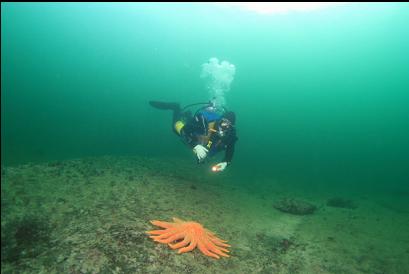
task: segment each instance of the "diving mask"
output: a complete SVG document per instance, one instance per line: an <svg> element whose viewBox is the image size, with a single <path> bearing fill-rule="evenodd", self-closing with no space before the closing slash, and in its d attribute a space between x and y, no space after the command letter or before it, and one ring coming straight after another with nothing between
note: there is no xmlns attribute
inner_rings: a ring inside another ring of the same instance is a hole
<svg viewBox="0 0 409 274"><path fill-rule="evenodd" d="M228 119L224 118L222 118L218 128L218 132L219 136L223 137L226 133L231 128L232 124Z"/></svg>

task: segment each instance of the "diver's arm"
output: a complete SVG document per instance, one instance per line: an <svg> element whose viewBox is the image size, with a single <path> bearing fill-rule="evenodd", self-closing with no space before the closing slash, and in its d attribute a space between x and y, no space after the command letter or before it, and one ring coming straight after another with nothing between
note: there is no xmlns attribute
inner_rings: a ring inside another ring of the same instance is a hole
<svg viewBox="0 0 409 274"><path fill-rule="evenodd" d="M234 142L230 144L229 144L226 149L225 156L223 160L223 162L227 162L229 164L231 163L234 153L235 146L235 142Z"/></svg>
<svg viewBox="0 0 409 274"><path fill-rule="evenodd" d="M229 136L226 147L225 157L224 157L223 161L228 163L229 164L231 163L234 153L235 148L235 144L238 139L235 131L234 129L231 135L229 135Z"/></svg>
<svg viewBox="0 0 409 274"><path fill-rule="evenodd" d="M203 115L199 116L196 116L192 119L183 127L181 136L184 142L190 146L192 148L196 147L195 146L200 144L198 141L197 135L207 134L207 123L204 119Z"/></svg>
<svg viewBox="0 0 409 274"><path fill-rule="evenodd" d="M187 126L186 126L182 129L182 133L181 136L184 143L191 147L197 158L198 163L200 163L206 158L209 151L207 148L206 148L201 144L197 142L197 139L191 127ZM186 128L186 131L183 130Z"/></svg>
<svg viewBox="0 0 409 274"><path fill-rule="evenodd" d="M197 139L194 135L194 129L191 125L187 124L182 130L182 132L181 137L183 142L193 149L198 143L197 144Z"/></svg>
<svg viewBox="0 0 409 274"><path fill-rule="evenodd" d="M213 166L212 169L213 172L220 172L225 170L228 165L230 165L234 152L234 142L230 143L232 144L227 145L226 150L225 156L222 162L219 163Z"/></svg>
<svg viewBox="0 0 409 274"><path fill-rule="evenodd" d="M193 148L194 146L194 141L192 137L191 132L190 133L187 127L186 129L186 125L182 130L180 136L183 142Z"/></svg>

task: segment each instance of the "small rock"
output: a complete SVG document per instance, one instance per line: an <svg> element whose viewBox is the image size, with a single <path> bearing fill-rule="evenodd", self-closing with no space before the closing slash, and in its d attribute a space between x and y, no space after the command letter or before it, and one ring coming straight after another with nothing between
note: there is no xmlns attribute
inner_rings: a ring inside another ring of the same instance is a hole
<svg viewBox="0 0 409 274"><path fill-rule="evenodd" d="M273 204L273 207L283 212L296 215L305 215L312 214L316 210L316 206L310 203L300 200L289 198L285 198L280 200L279 200Z"/></svg>
<svg viewBox="0 0 409 274"><path fill-rule="evenodd" d="M345 199L343 198L336 197L334 198L328 199L327 204L327 206L334 207L342 208L353 209L357 208L357 207L352 200Z"/></svg>

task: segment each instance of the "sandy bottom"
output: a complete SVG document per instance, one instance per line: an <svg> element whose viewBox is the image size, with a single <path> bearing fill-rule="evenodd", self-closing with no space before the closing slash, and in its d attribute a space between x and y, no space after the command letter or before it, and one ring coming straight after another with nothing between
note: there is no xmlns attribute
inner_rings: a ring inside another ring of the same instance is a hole
<svg viewBox="0 0 409 274"><path fill-rule="evenodd" d="M178 159L155 159L135 157L100 157L2 168L1 209L1 273L318 273L409 273L409 195L358 195L351 197L342 196L352 200L358 207L354 209L326 206L327 200L340 194L314 190L308 191L275 181L238 182L228 175L213 176L201 167L192 166L191 162ZM229 241L231 257L217 260L206 256L196 249L192 252L180 254L163 244L153 242L144 232L155 228L148 222L153 219L171 221L172 217L200 222L219 237ZM301 216L280 212L271 205L280 198L295 198L307 201L318 207L314 214Z"/></svg>

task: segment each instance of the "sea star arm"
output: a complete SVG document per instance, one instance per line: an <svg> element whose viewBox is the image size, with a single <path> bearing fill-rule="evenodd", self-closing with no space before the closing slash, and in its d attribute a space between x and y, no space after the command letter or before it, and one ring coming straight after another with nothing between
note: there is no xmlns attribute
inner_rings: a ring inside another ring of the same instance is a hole
<svg viewBox="0 0 409 274"><path fill-rule="evenodd" d="M158 242L160 241L158 240L163 240L172 236L176 234L178 231L174 229L166 229L164 232L166 233L163 233L157 236L148 236Z"/></svg>
<svg viewBox="0 0 409 274"><path fill-rule="evenodd" d="M209 231L206 231L207 233L208 238L215 244L219 246L228 247L230 247L230 245L225 243L228 241L226 241L216 237L213 233L209 233Z"/></svg>
<svg viewBox="0 0 409 274"><path fill-rule="evenodd" d="M175 244L173 244L169 243L168 245L173 249L177 249L185 246L189 244L190 242L190 237L188 236L186 236L183 241L179 242Z"/></svg>
<svg viewBox="0 0 409 274"><path fill-rule="evenodd" d="M215 245L210 238L206 237L203 237L202 240L202 242L206 249L221 256L228 257L230 257L226 254L222 252L228 252L226 253L230 252L226 249Z"/></svg>
<svg viewBox="0 0 409 274"><path fill-rule="evenodd" d="M161 235L170 231L165 230L152 230L150 231L146 231L146 233L153 235Z"/></svg>
<svg viewBox="0 0 409 274"><path fill-rule="evenodd" d="M164 228L170 228L174 226L174 224L169 222L160 221L156 220L151 220L150 222L154 225Z"/></svg>
<svg viewBox="0 0 409 274"><path fill-rule="evenodd" d="M219 256L209 251L205 245L202 241L203 240L199 240L198 243L198 247L201 252L206 255L217 259L221 258Z"/></svg>
<svg viewBox="0 0 409 274"><path fill-rule="evenodd" d="M180 253L178 254L188 252L193 250L197 245L197 240L194 238L193 238L189 245L180 249L179 249L178 253Z"/></svg>
<svg viewBox="0 0 409 274"><path fill-rule="evenodd" d="M158 237L157 241L161 243L167 244L183 238L185 234L184 232L180 232L180 233L175 234L168 236L170 237L166 237L159 239Z"/></svg>
<svg viewBox="0 0 409 274"><path fill-rule="evenodd" d="M179 224L184 223L184 221L178 218L174 217L173 218L174 222Z"/></svg>

